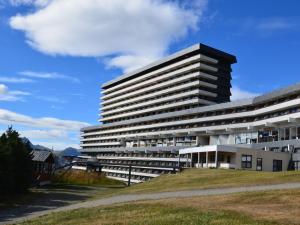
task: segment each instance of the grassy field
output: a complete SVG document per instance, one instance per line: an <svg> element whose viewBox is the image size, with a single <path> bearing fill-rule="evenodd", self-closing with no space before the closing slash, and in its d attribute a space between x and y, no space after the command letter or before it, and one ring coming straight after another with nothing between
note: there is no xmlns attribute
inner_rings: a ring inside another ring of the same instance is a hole
<svg viewBox="0 0 300 225"><path fill-rule="evenodd" d="M68 184L77 185L94 185L106 187L125 186L124 183L119 181L110 179L106 177L102 174L95 172L89 172L78 170L70 170L66 172L64 171L57 173L53 176L52 181L54 183Z"/></svg>
<svg viewBox="0 0 300 225"><path fill-rule="evenodd" d="M98 193L100 194L96 197L104 197L112 195L138 193L149 193L171 191L214 188L227 187L250 186L255 185L271 184L293 182L300 182L300 171L276 172L263 172L240 170L204 169L185 169L182 173L167 175L163 175L148 182L147 182L130 186L132 187L122 189Z"/></svg>
<svg viewBox="0 0 300 225"><path fill-rule="evenodd" d="M209 225L269 225L282 224L293 225L300 224L300 190L285 190L280 191L275 191L248 193L216 196L158 200L111 206L112 207L100 207L88 209L81 209L73 211L52 214L33 220L23 223L23 225L36 225L40 224L47 225L55 224L66 225L76 224L111 225L124 224L141 225L139 224L148 225L183 225L205 224Z"/></svg>
<svg viewBox="0 0 300 225"><path fill-rule="evenodd" d="M137 224L154 225L170 224L174 225L179 224L237 225L246 224L250 225L273 224L286 224L293 225L300 224L300 190L283 190L281 191L275 191L246 193L226 195L161 200L138 202L115 205L107 207L99 207L52 214L33 220L29 221L23 224L92 224ZM236 170L205 169L187 169L180 174L168 175L164 175L147 182L129 187L115 189L111 188L94 193L90 198L101 198L114 195L127 194L150 193L171 191L201 189L248 186L294 182L300 182L300 171L280 172L276 173L270 172L263 172ZM74 183L73 177L78 175L71 174L66 177ZM89 181L85 184L96 184L98 183ZM64 180L62 181L68 184L68 181ZM98 178L93 177L92 181Z"/></svg>

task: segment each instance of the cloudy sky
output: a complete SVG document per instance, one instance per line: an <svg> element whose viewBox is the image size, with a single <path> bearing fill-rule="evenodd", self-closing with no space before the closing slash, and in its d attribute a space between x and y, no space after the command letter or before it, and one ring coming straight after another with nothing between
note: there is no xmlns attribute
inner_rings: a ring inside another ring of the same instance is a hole
<svg viewBox="0 0 300 225"><path fill-rule="evenodd" d="M79 147L79 128L91 124L97 124L101 83L133 70L162 57L199 42L227 51L237 56L238 63L233 66L233 80L232 99L246 98L300 81L299 65L300 39L300 1L294 0L142 0L0 0L0 131L4 131L8 125L13 125L22 135L31 139L34 144L40 144L59 150L68 146Z"/></svg>

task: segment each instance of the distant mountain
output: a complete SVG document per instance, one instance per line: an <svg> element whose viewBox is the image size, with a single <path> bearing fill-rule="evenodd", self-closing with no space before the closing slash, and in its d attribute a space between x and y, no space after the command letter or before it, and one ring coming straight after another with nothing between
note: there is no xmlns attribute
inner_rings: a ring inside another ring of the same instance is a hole
<svg viewBox="0 0 300 225"><path fill-rule="evenodd" d="M65 149L60 152L60 155L66 157L75 157L79 155L80 155L80 154L79 150L71 147L69 147Z"/></svg>
<svg viewBox="0 0 300 225"><path fill-rule="evenodd" d="M81 155L80 154L79 150L75 148L69 147L61 151L54 151L44 146L40 145L33 145L29 139L23 136L22 141L25 143L29 144L33 150L42 150L53 151L54 154L60 157L75 157L79 155Z"/></svg>
<svg viewBox="0 0 300 225"><path fill-rule="evenodd" d="M35 150L43 150L52 151L52 150L44 146L40 145L33 145L29 139L25 137L22 138L23 143L25 143L29 144L32 149Z"/></svg>

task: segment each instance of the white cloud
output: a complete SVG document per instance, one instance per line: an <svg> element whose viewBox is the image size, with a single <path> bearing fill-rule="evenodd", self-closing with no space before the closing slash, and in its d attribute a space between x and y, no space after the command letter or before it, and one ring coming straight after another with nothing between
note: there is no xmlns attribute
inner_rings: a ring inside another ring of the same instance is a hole
<svg viewBox="0 0 300 225"><path fill-rule="evenodd" d="M61 98L50 96L52 97L46 96L35 96L35 98L41 100L55 103L59 103L62 104L67 103L67 101Z"/></svg>
<svg viewBox="0 0 300 225"><path fill-rule="evenodd" d="M16 15L10 19L10 26L15 29L20 30L25 32L28 43L34 48L44 53L52 55L60 55L102 57L110 57L109 66L117 66L127 71L146 64L166 54L169 45L173 42L185 36L189 31L198 29L199 22L207 4L207 0L196 0L188 2L193 5L189 8L186 3L182 3L178 1L148 0L126 0L126 4L123 0L54 0L46 2L48 3L41 8L36 8L33 13L25 15Z"/></svg>
<svg viewBox="0 0 300 225"><path fill-rule="evenodd" d="M18 125L30 127L46 128L51 129L56 129L74 131L79 131L81 127L87 126L90 124L82 122L77 121L67 120L63 120L49 117L35 118L25 115L16 113L8 110L2 109L0 109L0 124L7 125L14 125L12 126Z"/></svg>
<svg viewBox="0 0 300 225"><path fill-rule="evenodd" d="M25 78L13 77L9 77L1 76L0 78L0 82L7 83L31 83L35 82L34 80Z"/></svg>
<svg viewBox="0 0 300 225"><path fill-rule="evenodd" d="M21 71L23 72L19 72L20 75L32 78L49 79L62 79L67 80L78 83L80 82L79 79L74 77L58 73L52 72L43 72L25 71Z"/></svg>
<svg viewBox="0 0 300 225"><path fill-rule="evenodd" d="M146 57L148 56L143 57L131 55L122 55L113 58L107 61L107 66L108 68L117 67L122 68L122 70L126 73L132 71L141 67L144 65L145 65L156 60L156 57L151 57L153 56Z"/></svg>
<svg viewBox="0 0 300 225"><path fill-rule="evenodd" d="M77 144L72 142L60 141L62 142L48 141L35 141L31 142L34 144L38 144L49 148L51 149L53 148L55 150L63 150L68 147L70 147L78 149L80 148L79 144Z"/></svg>
<svg viewBox="0 0 300 225"><path fill-rule="evenodd" d="M28 5L33 5L41 7L39 6L45 6L52 0L9 0L10 4L13 6Z"/></svg>
<svg viewBox="0 0 300 225"><path fill-rule="evenodd" d="M21 91L10 91L6 85L2 84L0 84L0 101L22 101L24 100L23 97L24 96L30 95L30 93Z"/></svg>
<svg viewBox="0 0 300 225"><path fill-rule="evenodd" d="M6 85L2 84L0 84L0 94L6 94L8 91L8 89Z"/></svg>
<svg viewBox="0 0 300 225"><path fill-rule="evenodd" d="M67 138L68 136L68 135L67 131L63 130L58 130L52 129L50 130L26 130L20 131L20 133L22 137L26 137L30 139L52 139L63 138Z"/></svg>
<svg viewBox="0 0 300 225"><path fill-rule="evenodd" d="M244 99L252 98L257 96L261 94L257 93L255 93L240 89L239 87L235 86L234 85L231 89L232 96L231 97L231 101L239 100Z"/></svg>
<svg viewBox="0 0 300 225"><path fill-rule="evenodd" d="M14 129L18 131L22 137L28 137L33 144L37 144L45 146L49 148L53 148L57 150L61 150L67 147L72 147L79 148L79 140L80 128L90 125L88 123L77 121L67 120L63 120L56 118L50 118L46 117L40 118L35 118L22 114L17 113L3 109L0 109L0 129L3 132L4 127L12 125ZM2 123L2 129L1 128Z"/></svg>
<svg viewBox="0 0 300 225"><path fill-rule="evenodd" d="M260 21L256 26L257 29L263 31L267 31L284 30L294 28L296 25L294 21L292 19L288 18L268 18Z"/></svg>

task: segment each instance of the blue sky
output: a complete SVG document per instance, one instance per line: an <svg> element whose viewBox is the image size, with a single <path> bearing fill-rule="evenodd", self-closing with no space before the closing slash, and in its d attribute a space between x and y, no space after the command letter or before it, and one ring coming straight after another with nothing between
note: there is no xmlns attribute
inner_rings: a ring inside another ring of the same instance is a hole
<svg viewBox="0 0 300 225"><path fill-rule="evenodd" d="M78 147L80 127L98 123L100 85L104 82L188 46L201 42L231 53L237 56L238 63L233 66L233 99L244 98L263 93L300 81L299 67L300 37L300 2L296 0L243 0L192 0L187 1L155 0L127 0L125 5L124 0L0 0L0 131L5 130L8 125L12 125L36 144L41 144L59 149L69 146Z"/></svg>

